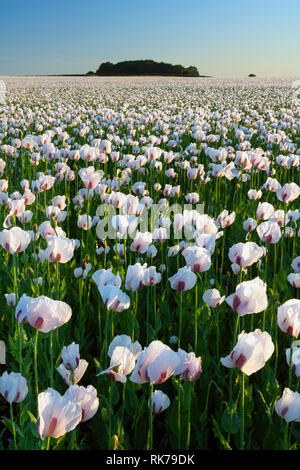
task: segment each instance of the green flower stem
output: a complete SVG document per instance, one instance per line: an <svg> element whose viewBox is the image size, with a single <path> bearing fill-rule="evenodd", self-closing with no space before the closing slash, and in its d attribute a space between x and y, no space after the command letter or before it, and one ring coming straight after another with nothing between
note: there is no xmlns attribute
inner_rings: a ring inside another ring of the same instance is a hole
<svg viewBox="0 0 300 470"><path fill-rule="evenodd" d="M164 271L163 267L164 259L164 244L163 242L159 245L161 245L161 267L162 265L161 274L161 282L162 292L164 292Z"/></svg>
<svg viewBox="0 0 300 470"><path fill-rule="evenodd" d="M90 190L88 187L87 207L87 241L88 239L88 231L90 227L89 226L89 221L90 205Z"/></svg>
<svg viewBox="0 0 300 470"><path fill-rule="evenodd" d="M71 450L77 450L77 432L76 427L72 432L71 446Z"/></svg>
<svg viewBox="0 0 300 470"><path fill-rule="evenodd" d="M149 422L148 435L147 450L152 450L153 444L153 419L152 406L153 390L153 386L154 385L150 384L149 407Z"/></svg>
<svg viewBox="0 0 300 470"><path fill-rule="evenodd" d="M109 418L108 422L109 430L109 438L111 438L112 434L112 418L113 412L112 408L111 391L111 383L110 383L108 391L108 395L109 409Z"/></svg>
<svg viewBox="0 0 300 470"><path fill-rule="evenodd" d="M289 450L289 422L286 422L285 425L284 442L284 446L285 450Z"/></svg>
<svg viewBox="0 0 300 470"><path fill-rule="evenodd" d="M217 358L219 358L219 335L220 337L219 328L219 312L217 308L216 310L216 341L216 350Z"/></svg>
<svg viewBox="0 0 300 470"><path fill-rule="evenodd" d="M285 240L286 221L288 207L288 203L285 204L284 213L284 219L283 232L281 236L281 255L280 266L284 265L283 264L283 256Z"/></svg>
<svg viewBox="0 0 300 470"><path fill-rule="evenodd" d="M16 433L14 420L13 413L13 405L11 401L10 406L10 416L12 425L12 429L14 442L14 449L17 450L17 446Z"/></svg>
<svg viewBox="0 0 300 470"><path fill-rule="evenodd" d="M181 339L182 331L182 291L180 291L180 295L179 312L179 321L178 338L178 348L180 348Z"/></svg>
<svg viewBox="0 0 300 470"><path fill-rule="evenodd" d="M60 294L60 279L59 262L56 262L56 284L57 282L56 291L56 296L57 300L59 300Z"/></svg>
<svg viewBox="0 0 300 470"><path fill-rule="evenodd" d="M233 348L234 348L237 342L237 340L239 328L240 315L237 314L237 316L235 324L234 333L233 344Z"/></svg>
<svg viewBox="0 0 300 470"><path fill-rule="evenodd" d="M50 369L51 373L50 378L50 384L52 389L53 387L53 333L51 329L50 334L49 348L50 356Z"/></svg>
<svg viewBox="0 0 300 470"><path fill-rule="evenodd" d="M121 422L123 422L124 413L126 405L126 381L123 385L122 396L122 403L121 418Z"/></svg>
<svg viewBox="0 0 300 470"><path fill-rule="evenodd" d="M19 371L22 375L22 368L23 358L22 354L23 346L23 325L19 323L18 324L19 345Z"/></svg>
<svg viewBox="0 0 300 470"><path fill-rule="evenodd" d="M229 373L229 402L231 405L232 401L232 393L233 383L232 385L233 379L233 368L230 368ZM236 324L235 322L234 337L233 341L232 350L233 350L236 344L237 340L237 336L239 321L240 317L241 316L237 315Z"/></svg>
<svg viewBox="0 0 300 470"><path fill-rule="evenodd" d="M126 268L127 264L127 255L126 251L127 247L126 246L127 239L125 236L124 241L124 265Z"/></svg>
<svg viewBox="0 0 300 470"><path fill-rule="evenodd" d="M187 425L186 444L186 450L189 450L190 442L191 421L191 396L194 383L188 382L187 385Z"/></svg>
<svg viewBox="0 0 300 470"><path fill-rule="evenodd" d="M150 292L149 288L145 288L147 289L147 300L146 317L146 344L148 344L149 334L149 302Z"/></svg>
<svg viewBox="0 0 300 470"><path fill-rule="evenodd" d="M178 398L177 417L177 446L178 450L180 450L181 442L181 392L180 388L181 384L180 383L181 379L179 379Z"/></svg>
<svg viewBox="0 0 300 470"><path fill-rule="evenodd" d="M101 303L101 299L100 299L98 311L98 321L99 335L99 339L100 355L100 362L102 358L102 357L101 350L102 352L101 345L102 328L101 321L101 306L100 308Z"/></svg>
<svg viewBox="0 0 300 470"><path fill-rule="evenodd" d="M288 388L291 389L292 381L292 363L293 347L293 343L294 339L293 336L291 340L290 353L289 367L288 376Z"/></svg>
<svg viewBox="0 0 300 470"><path fill-rule="evenodd" d="M198 335L198 327L197 323L198 317L197 313L198 303L198 289L197 284L196 282L195 289L195 317L194 334L195 334L194 338L194 350L195 354L197 353Z"/></svg>
<svg viewBox="0 0 300 470"><path fill-rule="evenodd" d="M113 340L114 336L114 311L112 310L110 314L111 320L111 341Z"/></svg>
<svg viewBox="0 0 300 470"><path fill-rule="evenodd" d="M242 371L241 373L241 419L240 438L240 450L244 450L244 437L245 419L245 402L244 398L245 388L245 375Z"/></svg>
<svg viewBox="0 0 300 470"><path fill-rule="evenodd" d="M38 371L37 362L38 344L38 334L39 330L37 328L36 330L34 348L34 365L35 381L35 385L36 397L38 398L39 389L38 388Z"/></svg>
<svg viewBox="0 0 300 470"><path fill-rule="evenodd" d="M104 351L107 351L108 335L109 318L109 311L110 310L106 309L106 317L105 330L104 347Z"/></svg>
<svg viewBox="0 0 300 470"><path fill-rule="evenodd" d="M17 267L18 261L17 254L16 252L13 256L12 254L13 266L13 276L14 292L16 296L16 302L18 302L18 293L17 276Z"/></svg>
<svg viewBox="0 0 300 470"><path fill-rule="evenodd" d="M83 318L83 314L82 307L83 301L82 303L83 297L83 279L81 276L79 279L79 307L80 325L82 328Z"/></svg>

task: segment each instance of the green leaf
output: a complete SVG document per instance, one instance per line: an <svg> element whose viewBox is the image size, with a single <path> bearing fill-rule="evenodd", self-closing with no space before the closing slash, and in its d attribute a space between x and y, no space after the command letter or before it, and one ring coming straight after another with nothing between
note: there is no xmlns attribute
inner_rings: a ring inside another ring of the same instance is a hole
<svg viewBox="0 0 300 470"><path fill-rule="evenodd" d="M35 423L37 422L37 418L30 412L32 411L27 410L27 412L30 418L31 422Z"/></svg>
<svg viewBox="0 0 300 470"><path fill-rule="evenodd" d="M202 424L206 422L207 421L207 417L208 415L206 410L204 411L200 414L200 423Z"/></svg>
<svg viewBox="0 0 300 470"><path fill-rule="evenodd" d="M213 427L213 431L214 435L219 441L222 447L226 450L232 450L232 449L229 444L221 433L220 428L217 422L213 416L212 417Z"/></svg>
<svg viewBox="0 0 300 470"><path fill-rule="evenodd" d="M119 401L120 395L118 391L118 388L116 382L113 382L110 393L111 395L111 400L112 406L116 405Z"/></svg>
<svg viewBox="0 0 300 470"><path fill-rule="evenodd" d="M13 432L13 424L14 424L16 432L22 439L24 439L24 435L20 428L15 422L13 423L10 419L6 418L3 418L2 423L9 429L12 434Z"/></svg>
<svg viewBox="0 0 300 470"><path fill-rule="evenodd" d="M238 413L232 409L225 409L225 410L222 417L222 426L225 432L230 432L228 433L234 434L238 432L240 428L240 419Z"/></svg>
<svg viewBox="0 0 300 470"><path fill-rule="evenodd" d="M162 326L161 317L160 313L158 312L155 317L155 327L156 333L160 330Z"/></svg>
<svg viewBox="0 0 300 470"><path fill-rule="evenodd" d="M63 445L67 434L64 435L59 438L58 439L56 443L53 447L53 450L61 450L63 449Z"/></svg>

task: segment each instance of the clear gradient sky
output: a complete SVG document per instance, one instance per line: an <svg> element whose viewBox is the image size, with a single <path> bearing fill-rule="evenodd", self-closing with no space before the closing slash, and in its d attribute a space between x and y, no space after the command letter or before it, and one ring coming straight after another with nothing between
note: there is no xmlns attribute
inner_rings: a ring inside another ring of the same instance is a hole
<svg viewBox="0 0 300 470"><path fill-rule="evenodd" d="M124 60L150 59L188 66L195 65L201 74L219 77L245 77L251 72L260 77L300 77L300 0L100 0L0 0L0 75L62 74L85 73L90 70L95 71L101 63L107 61L116 62Z"/></svg>

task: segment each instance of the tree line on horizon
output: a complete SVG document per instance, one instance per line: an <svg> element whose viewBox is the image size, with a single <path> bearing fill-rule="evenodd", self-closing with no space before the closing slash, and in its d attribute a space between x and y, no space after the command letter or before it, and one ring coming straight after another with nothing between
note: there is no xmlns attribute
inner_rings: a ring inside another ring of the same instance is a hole
<svg viewBox="0 0 300 470"><path fill-rule="evenodd" d="M198 69L194 66L185 67L179 64L175 65L162 62L156 62L152 60L136 60L132 61L124 61L114 64L110 62L105 62L100 65L95 73L90 71L88 75L110 76L114 75L118 76L135 75L155 75L178 76L200 77Z"/></svg>

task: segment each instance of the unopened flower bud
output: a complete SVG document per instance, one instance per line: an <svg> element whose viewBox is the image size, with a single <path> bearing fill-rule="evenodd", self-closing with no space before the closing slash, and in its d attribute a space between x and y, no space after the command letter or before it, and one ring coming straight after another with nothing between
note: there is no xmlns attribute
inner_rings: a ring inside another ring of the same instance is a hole
<svg viewBox="0 0 300 470"><path fill-rule="evenodd" d="M111 450L117 450L118 446L118 437L117 435L113 435L113 437L112 435L109 441L109 444L108 449Z"/></svg>
<svg viewBox="0 0 300 470"><path fill-rule="evenodd" d="M109 414L106 408L102 408L101 411L101 418L103 422L108 422L109 418Z"/></svg>
<svg viewBox="0 0 300 470"><path fill-rule="evenodd" d="M87 263L87 262L85 259L82 263L82 269L86 269Z"/></svg>
<svg viewBox="0 0 300 470"><path fill-rule="evenodd" d="M64 365L67 370L73 371L78 367L80 358L79 349L79 345L74 342L68 346L64 346L63 350L62 351L62 360Z"/></svg>

